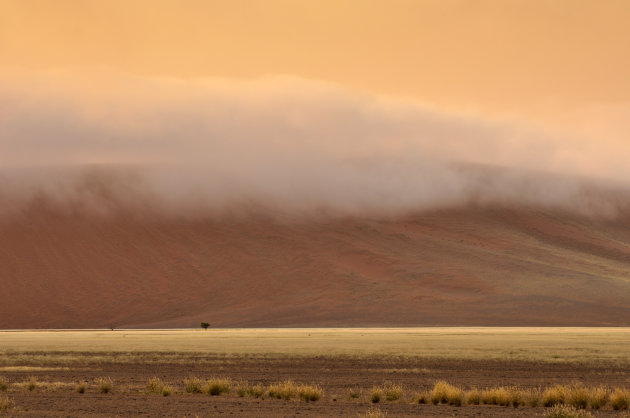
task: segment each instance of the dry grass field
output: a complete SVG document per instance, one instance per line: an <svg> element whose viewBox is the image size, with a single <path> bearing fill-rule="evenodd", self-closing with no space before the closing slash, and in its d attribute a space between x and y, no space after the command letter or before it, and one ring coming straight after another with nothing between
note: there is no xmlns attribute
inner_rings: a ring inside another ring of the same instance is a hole
<svg viewBox="0 0 630 418"><path fill-rule="evenodd" d="M7 353L45 352L50 355L72 352L109 353L207 353L229 355L334 356L396 356L482 360L519 360L549 362L630 361L630 328L549 328L441 327L437 328L312 328L278 329L142 330L42 331L0 331L0 361L5 362Z"/></svg>
<svg viewBox="0 0 630 418"><path fill-rule="evenodd" d="M117 330L61 331L0 331L0 401L5 405L0 413L10 416L215 416L229 414L240 416L576 416L627 416L630 399L630 328L310 328L303 329Z"/></svg>

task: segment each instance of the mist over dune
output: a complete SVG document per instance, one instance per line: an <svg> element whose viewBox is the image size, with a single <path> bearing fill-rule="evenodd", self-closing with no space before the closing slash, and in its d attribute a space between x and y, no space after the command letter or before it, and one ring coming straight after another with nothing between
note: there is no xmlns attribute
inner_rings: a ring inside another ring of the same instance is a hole
<svg viewBox="0 0 630 418"><path fill-rule="evenodd" d="M628 325L630 245L629 226L630 190L621 147L589 155L583 151L597 142L575 141L523 123L448 112L407 100L380 97L321 82L290 77L270 77L251 81L154 79L123 76L84 76L59 73L16 77L3 76L0 85L0 238L0 327L194 326L207 319L220 326L480 325Z"/></svg>
<svg viewBox="0 0 630 418"><path fill-rule="evenodd" d="M397 216L416 211L476 203L502 203L558 207L596 216L615 216L627 206L623 199L586 192L589 177L607 178L616 187L626 188L627 168L614 163L619 157L613 147L606 155L584 160L584 144L517 121L492 121L477 115L447 112L409 100L386 98L350 90L332 84L286 76L270 77L247 81L211 79L188 80L103 74L48 73L27 75L3 74L0 83L0 194L3 213L19 211L35 199L45 198L53 207L104 213L117 208L144 209L171 215L219 214L241 206L262 207L281 214L319 213Z"/></svg>

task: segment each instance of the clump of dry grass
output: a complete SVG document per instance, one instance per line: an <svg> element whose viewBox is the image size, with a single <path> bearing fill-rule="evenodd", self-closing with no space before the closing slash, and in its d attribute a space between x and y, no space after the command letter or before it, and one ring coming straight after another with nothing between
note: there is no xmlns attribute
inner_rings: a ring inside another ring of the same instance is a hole
<svg viewBox="0 0 630 418"><path fill-rule="evenodd" d="M484 404L492 405L509 406L511 402L512 398L512 393L508 388L504 387L496 387L483 390L481 394L481 402Z"/></svg>
<svg viewBox="0 0 630 418"><path fill-rule="evenodd" d="M479 405L481 402L481 393L475 388L473 388L465 393L464 397L464 401L466 404L473 405Z"/></svg>
<svg viewBox="0 0 630 418"><path fill-rule="evenodd" d="M508 388L509 398L509 404L515 408L517 408L522 405L526 404L528 397L528 392L524 390L514 387L510 387L512 388Z"/></svg>
<svg viewBox="0 0 630 418"><path fill-rule="evenodd" d="M475 405L482 404L519 407L527 405L533 407L541 405L546 407L565 406L578 410L588 408L599 409L605 406L610 400L616 410L630 408L630 390L617 388L612 397L606 387L586 387L579 383L569 386L557 385L547 388L543 392L542 388L524 389L516 387L497 387L480 390L473 388L464 393L461 389L444 381L438 381L430 394L419 394L415 399L416 403L448 404L458 406L464 404ZM374 389L372 397L373 402L378 402L384 395L383 387ZM557 409L562 412L569 409Z"/></svg>
<svg viewBox="0 0 630 418"><path fill-rule="evenodd" d="M152 377L147 383L146 387L147 393L151 393L158 394L164 396L170 396L173 392L173 388L170 386L164 383L161 379L157 377Z"/></svg>
<svg viewBox="0 0 630 418"><path fill-rule="evenodd" d="M262 398L264 395L264 388L260 385L256 385L249 387L247 390L247 395L251 397L258 398Z"/></svg>
<svg viewBox="0 0 630 418"><path fill-rule="evenodd" d="M13 407L13 402L9 397L5 396L0 396L0 412L5 411Z"/></svg>
<svg viewBox="0 0 630 418"><path fill-rule="evenodd" d="M8 381L4 376L0 376L0 391L4 392L5 391L8 389L9 382Z"/></svg>
<svg viewBox="0 0 630 418"><path fill-rule="evenodd" d="M295 396L298 392L298 387L291 379L286 381L270 385L267 391L269 397L279 399L283 399L288 400Z"/></svg>
<svg viewBox="0 0 630 418"><path fill-rule="evenodd" d="M246 382L239 382L236 386L236 394L240 397L245 397L247 393L247 389L248 387Z"/></svg>
<svg viewBox="0 0 630 418"><path fill-rule="evenodd" d="M87 384L84 382L79 382L75 387L76 392L83 394L86 390L87 388Z"/></svg>
<svg viewBox="0 0 630 418"><path fill-rule="evenodd" d="M113 382L111 378L107 377L103 378L103 377L96 379L96 385L98 388L99 392L105 394L111 392L111 391L113 387Z"/></svg>
<svg viewBox="0 0 630 418"><path fill-rule="evenodd" d="M526 405L532 407L536 407L540 404L542 396L542 389L538 388L534 388L529 390L524 394L524 401Z"/></svg>
<svg viewBox="0 0 630 418"><path fill-rule="evenodd" d="M348 399L352 400L355 399L359 399L361 395L361 393L360 389L355 388L352 388L348 389Z"/></svg>
<svg viewBox="0 0 630 418"><path fill-rule="evenodd" d="M149 393L153 393L157 394L161 392L162 387L164 386L164 382L159 378L158 377L154 377L148 380L146 387L146 391Z"/></svg>
<svg viewBox="0 0 630 418"><path fill-rule="evenodd" d="M619 388L615 388L613 392L610 397L610 401L612 406L614 410L624 410L630 408L630 390L626 389Z"/></svg>
<svg viewBox="0 0 630 418"><path fill-rule="evenodd" d="M160 394L163 396L170 396L174 391L174 389L169 385L164 385L161 390Z"/></svg>
<svg viewBox="0 0 630 418"><path fill-rule="evenodd" d="M592 415L584 410L580 410L568 405L556 404L548 414L547 412L546 418L583 418L592 417Z"/></svg>
<svg viewBox="0 0 630 418"><path fill-rule="evenodd" d="M609 391L605 387L599 386L601 387L597 387L591 388L589 395L589 403L592 409L599 409L606 405L608 401L609 397Z"/></svg>
<svg viewBox="0 0 630 418"><path fill-rule="evenodd" d="M425 392L422 392L416 395L414 402L420 404L427 404L429 403L431 399L431 395L430 394Z"/></svg>
<svg viewBox="0 0 630 418"><path fill-rule="evenodd" d="M557 405L563 404L565 400L565 387L561 385L556 385L545 390L542 395L542 405L546 407L551 407Z"/></svg>
<svg viewBox="0 0 630 418"><path fill-rule="evenodd" d="M230 392L232 384L231 378L212 378L205 382L201 389L202 393L208 394L212 396L216 396L220 395L224 393L226 394Z"/></svg>
<svg viewBox="0 0 630 418"><path fill-rule="evenodd" d="M390 401L395 401L400 399L403 397L404 391L401 385L394 384L388 381L383 387L383 391L385 396L385 400Z"/></svg>
<svg viewBox="0 0 630 418"><path fill-rule="evenodd" d="M377 403L381 401L381 400L392 401L400 400L403 396L404 390L401 385L395 384L391 382L387 382L381 386L375 387L372 389L370 398L373 403Z"/></svg>
<svg viewBox="0 0 630 418"><path fill-rule="evenodd" d="M444 381L440 381L435 384L433 389L431 393L431 400L432 404L445 403L456 406L461 406L463 401L464 395L463 391L459 388L452 385Z"/></svg>
<svg viewBox="0 0 630 418"><path fill-rule="evenodd" d="M575 408L580 409L587 409L589 402L589 390L585 387L579 384L574 385L569 387L565 387L564 394L564 403Z"/></svg>
<svg viewBox="0 0 630 418"><path fill-rule="evenodd" d="M316 401L320 399L323 395L323 390L319 386L315 385L305 385L303 384L298 387L297 391L300 398L301 399L307 402L312 401Z"/></svg>
<svg viewBox="0 0 630 418"><path fill-rule="evenodd" d="M517 387L495 387L482 390L473 389L466 393L465 400L465 404L481 404L505 406L512 406L516 408L523 405L531 405L536 406L538 403L539 394L535 391L530 391L521 389Z"/></svg>
<svg viewBox="0 0 630 418"><path fill-rule="evenodd" d="M185 391L188 393L202 393L202 388L203 384L202 380L196 377L190 377L184 379L184 383Z"/></svg>
<svg viewBox="0 0 630 418"><path fill-rule="evenodd" d="M236 386L236 392L239 397L243 397L247 396L252 397L259 398L263 397L264 393L264 388L260 385L249 386L247 382L239 382Z"/></svg>
<svg viewBox="0 0 630 418"><path fill-rule="evenodd" d="M24 382L23 385L26 389L26 390L31 391L35 390L39 385L39 383L36 377L30 377L28 381Z"/></svg>
<svg viewBox="0 0 630 418"><path fill-rule="evenodd" d="M378 387L374 387L371 392L370 395L370 401L373 403L378 403L384 398L384 394L382 388Z"/></svg>

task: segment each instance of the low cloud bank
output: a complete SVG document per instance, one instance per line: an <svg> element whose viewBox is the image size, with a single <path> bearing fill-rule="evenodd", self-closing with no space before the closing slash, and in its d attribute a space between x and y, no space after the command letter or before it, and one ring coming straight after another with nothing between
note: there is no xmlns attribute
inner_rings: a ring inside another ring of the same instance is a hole
<svg viewBox="0 0 630 418"><path fill-rule="evenodd" d="M605 177L624 190L630 169L613 161L624 161L625 149L611 146L609 151L588 155L596 143L560 138L519 123L490 121L477 116L453 114L410 101L389 99L351 91L326 83L289 77L270 77L252 81L148 79L127 76L66 74L25 75L3 74L0 78L0 199L3 213L19 211L41 199L59 208L105 213L124 207L180 215L230 212L238 206L263 207L283 213L376 214L389 215L470 203L500 203L553 206L596 215L614 216L626 207L625 198L615 193L593 193L593 183L583 178Z"/></svg>

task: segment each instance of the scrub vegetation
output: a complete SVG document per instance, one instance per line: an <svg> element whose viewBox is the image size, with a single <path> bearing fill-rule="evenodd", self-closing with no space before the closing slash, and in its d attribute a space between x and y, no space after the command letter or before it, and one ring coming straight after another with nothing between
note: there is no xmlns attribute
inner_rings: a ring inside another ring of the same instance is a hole
<svg viewBox="0 0 630 418"><path fill-rule="evenodd" d="M509 416L515 409L527 414L558 417L586 417L599 411L627 411L630 407L630 362L609 356L619 348L613 343L609 352L598 352L591 355L610 359L579 362L548 359L544 361L452 358L419 357L396 351L387 355L373 355L291 354L284 344L273 345L267 342L268 352L245 355L233 352L205 353L194 351L169 352L153 351L26 351L14 350L0 352L0 391L17 411L23 407L31 411L35 400L45 398L48 404L56 402L83 403L82 412L100 399L113 399L115 403L141 400L150 404L164 397L176 398L179 405L199 405L212 399L212 404L229 411L236 401L244 408L255 404L262 416L268 411L316 402L313 406L326 415L342 410L355 416L386 416L421 415L424 407L429 415L449 414L453 407L476 409L481 416ZM467 335L450 335L440 329L440 340L458 344L467 339ZM425 342L422 334L415 336L418 346L429 345L437 340ZM214 339L214 330L198 330L198 334ZM311 337L332 344L321 331ZM116 334L128 332L129 338L135 338L136 331L117 330ZM288 340L293 342L297 331L287 330ZM383 330L381 343L386 344L389 338ZM350 329L353 338L367 338ZM617 333L619 341L625 340L625 334ZM267 330L249 332L267 335ZM339 331L332 330L330 335L337 336ZM452 329L451 333L456 334L462 329ZM550 383L538 386L535 381ZM76 396L85 392L91 396ZM279 338L284 334L274 331Z"/></svg>

